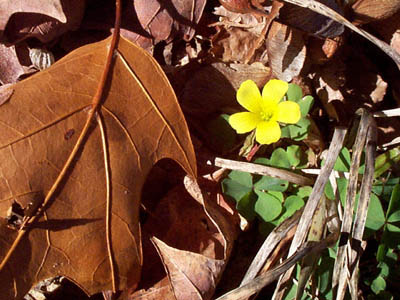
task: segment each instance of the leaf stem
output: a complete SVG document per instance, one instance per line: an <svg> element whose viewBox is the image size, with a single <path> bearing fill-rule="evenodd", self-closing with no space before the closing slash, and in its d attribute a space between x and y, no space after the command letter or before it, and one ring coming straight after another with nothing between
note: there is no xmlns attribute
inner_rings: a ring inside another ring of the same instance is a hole
<svg viewBox="0 0 400 300"><path fill-rule="evenodd" d="M36 214L33 214L31 218L27 218L22 225L17 236L4 258L0 264L0 272L3 269L22 238L29 229L29 226L34 222L44 209L56 191L76 156L83 142L86 137L91 124L101 104L101 100L104 92L105 85L107 81L119 39L120 26L121 20L121 0L116 0L116 14L115 25L106 61L103 72L100 78L100 81L92 100L92 108L88 115L86 122L75 145L63 167L55 181L46 196L41 207L38 210ZM113 279L113 289L115 283ZM112 276L114 280L114 274Z"/></svg>

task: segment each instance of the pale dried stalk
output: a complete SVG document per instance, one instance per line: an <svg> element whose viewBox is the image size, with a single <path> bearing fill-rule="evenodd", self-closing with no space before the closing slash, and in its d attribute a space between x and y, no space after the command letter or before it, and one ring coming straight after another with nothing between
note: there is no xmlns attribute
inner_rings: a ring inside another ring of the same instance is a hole
<svg viewBox="0 0 400 300"><path fill-rule="evenodd" d="M313 218L308 234L307 241L312 241L317 242L323 239L323 235L325 234L326 222L326 202L331 200L326 199L325 195L322 196L315 212ZM301 299L305 290L307 283L311 277L312 274L315 269L317 263L320 255L311 255L304 258L301 263L301 269L298 281L297 287L296 296L295 300Z"/></svg>
<svg viewBox="0 0 400 300"><path fill-rule="evenodd" d="M395 108L397 109L392 109L380 111L373 113L373 116L376 117L395 117L400 116L400 108Z"/></svg>
<svg viewBox="0 0 400 300"><path fill-rule="evenodd" d="M354 279L349 286L351 295L353 300L358 299L358 280L355 280L357 276L359 260L363 251L362 245L363 243L362 239L365 227L372 188L374 176L377 132L375 123L371 116L369 116L370 122L366 143L365 160L365 170L362 181L360 191L360 195L351 238L351 250L349 260L349 269L351 278Z"/></svg>
<svg viewBox="0 0 400 300"><path fill-rule="evenodd" d="M318 253L329 247L331 247L336 243L337 239L337 234L330 234L327 238L319 242L308 242L298 249L293 255L286 259L283 263L271 270L257 277L250 282L238 288L231 291L216 299L217 300L243 300L258 292L263 288L278 278L282 273L291 268L300 260L307 255Z"/></svg>
<svg viewBox="0 0 400 300"><path fill-rule="evenodd" d="M353 214L356 194L357 190L358 175L362 153L366 139L370 122L370 118L368 114L365 110L361 110L361 119L358 132L356 138L353 148L352 163L351 161L349 182L347 188L345 209L341 229L341 236L347 238L350 236L353 218ZM347 253L348 253L347 249L350 245L347 243L339 245L333 273L332 286L333 289L337 288L337 300L345 298L344 297L348 280L348 271L346 261L348 260Z"/></svg>
<svg viewBox="0 0 400 300"><path fill-rule="evenodd" d="M288 233L291 230L297 226L302 210L299 210L291 217L287 219L283 222L270 233L259 250L257 254L253 260L240 285L240 287L252 281L257 275L260 271L274 249L278 244Z"/></svg>
<svg viewBox="0 0 400 300"><path fill-rule="evenodd" d="M293 255L302 244L304 241L310 227L314 213L317 207L324 190L325 185L333 169L334 164L342 148L347 129L342 127L336 127L328 152L326 162L317 178L310 196L304 208L303 214L299 222L298 227L290 248L288 256ZM275 291L274 299L282 299L286 289L282 288L290 279L293 269L291 267L280 280Z"/></svg>
<svg viewBox="0 0 400 300"><path fill-rule="evenodd" d="M266 166L257 164L237 161L226 159L221 158L217 157L215 160L214 165L222 168L246 172L259 175L275 177L281 179L286 180L292 183L298 184L303 186L312 185L314 182L314 178L306 177L302 175L285 170Z"/></svg>

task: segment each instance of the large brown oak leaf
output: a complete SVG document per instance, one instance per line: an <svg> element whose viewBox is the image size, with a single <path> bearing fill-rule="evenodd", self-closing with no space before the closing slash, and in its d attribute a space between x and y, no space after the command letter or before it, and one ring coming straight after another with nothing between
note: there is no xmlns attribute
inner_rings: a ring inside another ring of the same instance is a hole
<svg viewBox="0 0 400 300"><path fill-rule="evenodd" d="M0 273L0 294L4 300L22 298L32 285L45 278L62 275L71 279L89 294L111 289L114 280L116 289L122 290L139 282L142 260L140 226L138 220L141 190L147 175L154 164L162 158L171 158L178 162L189 175L196 176L195 157L187 126L173 91L166 77L154 59L142 49L121 37L100 107L68 171L38 218L32 223ZM15 85L12 97L0 106L0 258L2 260L14 241L18 231L7 226L5 218L9 207L14 203L19 204L28 216L31 206L40 205L55 182L76 143L92 107L92 98L103 70L111 39L79 48L46 70Z"/></svg>

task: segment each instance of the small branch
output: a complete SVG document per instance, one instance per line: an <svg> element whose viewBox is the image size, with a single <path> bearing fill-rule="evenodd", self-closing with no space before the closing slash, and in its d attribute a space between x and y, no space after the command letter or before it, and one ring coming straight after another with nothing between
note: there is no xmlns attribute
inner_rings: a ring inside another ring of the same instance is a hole
<svg viewBox="0 0 400 300"><path fill-rule="evenodd" d="M314 185L314 179L295 173L289 171L271 167L261 165L252 163L242 162L220 158L216 157L214 164L219 167L234 170L246 172L254 174L275 177L281 179L286 180L292 183L298 184L303 186L310 185Z"/></svg>

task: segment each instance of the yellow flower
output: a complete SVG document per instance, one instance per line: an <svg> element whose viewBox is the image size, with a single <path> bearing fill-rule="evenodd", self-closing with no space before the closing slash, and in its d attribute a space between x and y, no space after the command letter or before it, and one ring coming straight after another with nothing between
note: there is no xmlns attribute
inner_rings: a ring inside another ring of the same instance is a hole
<svg viewBox="0 0 400 300"><path fill-rule="evenodd" d="M281 136L281 131L279 123L295 124L300 120L301 114L299 105L295 102L291 101L281 101L288 89L288 83L276 79L268 81L264 87L261 95L259 90L255 83L251 80L244 81L237 92L237 100L241 106L248 110L248 112L241 112L231 115L229 119L229 124L239 133L246 133L256 129L256 141L261 144L270 144L278 141Z"/></svg>

